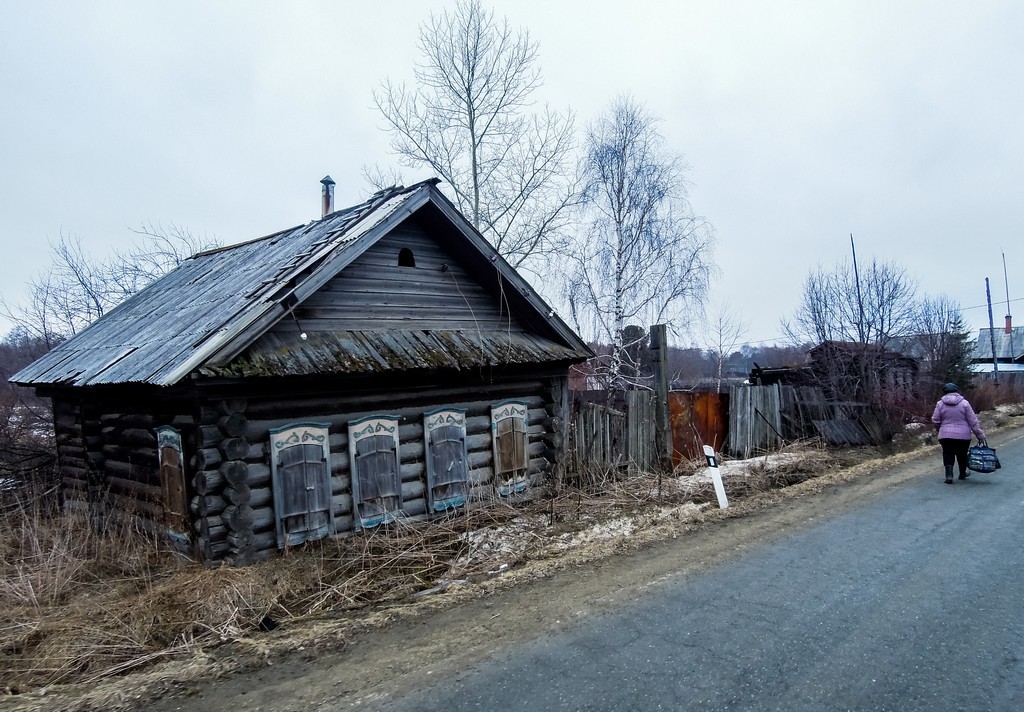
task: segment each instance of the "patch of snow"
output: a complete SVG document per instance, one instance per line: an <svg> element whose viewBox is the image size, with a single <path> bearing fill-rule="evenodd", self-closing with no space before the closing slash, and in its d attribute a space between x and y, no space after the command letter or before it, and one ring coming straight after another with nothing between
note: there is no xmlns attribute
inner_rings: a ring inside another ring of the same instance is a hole
<svg viewBox="0 0 1024 712"><path fill-rule="evenodd" d="M790 452L778 452L743 460L728 460L719 462L719 471L723 477L748 476L752 467L763 468L799 462L806 457L806 453ZM692 476L683 476L679 478L680 482L711 482L710 469L706 467L697 470Z"/></svg>

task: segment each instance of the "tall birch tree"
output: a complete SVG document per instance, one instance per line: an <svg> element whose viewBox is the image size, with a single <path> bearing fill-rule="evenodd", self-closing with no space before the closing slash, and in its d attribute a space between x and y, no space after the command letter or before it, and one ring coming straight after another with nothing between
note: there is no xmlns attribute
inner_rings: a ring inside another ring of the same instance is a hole
<svg viewBox="0 0 1024 712"><path fill-rule="evenodd" d="M428 170L443 180L442 188L474 225L514 267L540 271L547 257L564 247L567 223L579 196L572 166L574 147L572 116L544 107L534 112L534 95L542 80L537 64L538 47L525 30L514 31L505 19L499 20L477 0L460 0L452 10L433 15L420 29L419 44L420 59L415 68L415 83L412 87L386 80L373 95L391 138L391 148L405 167Z"/></svg>
<svg viewBox="0 0 1024 712"><path fill-rule="evenodd" d="M626 323L668 323L679 330L690 320L687 308L698 310L704 303L712 267L713 229L704 218L694 214L689 203L683 160L666 149L655 119L635 100L622 96L588 128L582 172L585 177L585 203L591 217L587 234L581 235L572 253L573 269L566 295L572 317L580 331L613 346L605 368L610 389L623 390L629 386L622 374L626 355L623 333Z"/></svg>

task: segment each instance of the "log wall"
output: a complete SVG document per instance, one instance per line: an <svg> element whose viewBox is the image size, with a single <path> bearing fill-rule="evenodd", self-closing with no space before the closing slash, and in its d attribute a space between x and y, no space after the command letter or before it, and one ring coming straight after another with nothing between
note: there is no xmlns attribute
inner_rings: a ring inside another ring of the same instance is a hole
<svg viewBox="0 0 1024 712"><path fill-rule="evenodd" d="M172 425L182 433L183 447L194 438L194 417L185 411L187 407L175 407L171 402L155 403L149 398L135 398L104 401L95 397L75 399L53 396L59 463L66 502L69 508L88 509L93 528L104 528L110 517L123 516L131 517L148 532L166 531L165 507L154 428L163 425ZM174 538L174 545L187 550L188 543Z"/></svg>
<svg viewBox="0 0 1024 712"><path fill-rule="evenodd" d="M232 413L222 400L203 408L197 431L198 446L193 459L193 508L203 559L225 558L235 565L266 557L278 549L270 457L270 430L309 421L328 423L329 433L332 504L336 535L353 531L354 523L347 427L350 421L379 413L399 416L399 450L404 514L410 519L428 519L423 413L442 406L467 410L467 446L471 505L495 499L489 407L502 400L515 399L528 403L529 447L531 481L537 485L560 459L563 437L565 378L551 377L453 387L356 394L347 393L304 395L251 395L243 401L235 400Z"/></svg>
<svg viewBox="0 0 1024 712"><path fill-rule="evenodd" d="M410 387L408 383L391 388L307 387L305 393L290 392L280 382L275 389L257 389L247 383L196 392L172 391L172 399L120 392L116 400L92 397L87 400L54 397L55 426L64 488L70 507L87 507L95 526L100 527L113 515L132 515L149 531L165 531L165 507L154 428L168 424L181 431L192 540L189 544L197 557L210 564L222 560L241 566L278 551L268 431L308 420L329 424L332 507L337 535L354 530L347 426L350 421L374 414L398 415L403 511L409 519L428 519L423 413L441 407L464 408L467 416L467 448L471 507L497 498L493 473L490 407L497 402L513 399L527 403L531 483L540 484L561 460L565 442L566 377L562 376L497 377L488 373L458 374L445 386ZM516 497L533 496L537 489Z"/></svg>

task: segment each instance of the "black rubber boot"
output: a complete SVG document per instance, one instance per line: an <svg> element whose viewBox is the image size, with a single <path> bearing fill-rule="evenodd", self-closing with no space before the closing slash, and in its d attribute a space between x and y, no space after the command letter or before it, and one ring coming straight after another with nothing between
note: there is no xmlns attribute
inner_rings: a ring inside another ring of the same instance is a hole
<svg viewBox="0 0 1024 712"><path fill-rule="evenodd" d="M953 471L953 466L951 465L944 466L945 472L945 480L944 480L946 484L953 484L953 479L952 475Z"/></svg>
<svg viewBox="0 0 1024 712"><path fill-rule="evenodd" d="M968 478L970 473L965 469L961 470L957 479L964 480Z"/></svg>

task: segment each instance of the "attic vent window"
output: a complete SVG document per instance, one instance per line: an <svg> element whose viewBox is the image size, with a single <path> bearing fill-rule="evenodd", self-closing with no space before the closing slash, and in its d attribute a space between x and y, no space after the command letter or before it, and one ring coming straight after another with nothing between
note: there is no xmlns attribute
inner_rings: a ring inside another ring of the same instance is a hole
<svg viewBox="0 0 1024 712"><path fill-rule="evenodd" d="M398 265L401 267L416 267L415 258L411 249L407 248L403 248L399 251L398 260Z"/></svg>

